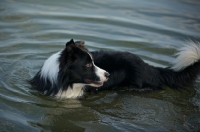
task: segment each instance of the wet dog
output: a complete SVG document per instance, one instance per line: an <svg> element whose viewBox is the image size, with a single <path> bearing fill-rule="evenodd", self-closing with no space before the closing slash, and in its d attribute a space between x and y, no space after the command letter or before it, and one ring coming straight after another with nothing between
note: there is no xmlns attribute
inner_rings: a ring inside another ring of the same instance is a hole
<svg viewBox="0 0 200 132"><path fill-rule="evenodd" d="M115 87L134 87L140 89L148 88L153 89L162 89L163 86L167 86L171 88L184 88L190 86L197 77L200 70L200 46L199 42L189 41L189 44L181 48L178 53L173 66L167 68L155 67L150 65L146 63L140 58L138 56L128 52L110 51L99 51L89 52L85 47L83 41L78 41L74 42L73 39L66 43L66 47L61 51L52 55L45 61L43 66L37 74L33 78L30 82L36 90L45 95L54 96L61 98L79 98L83 96L85 89L90 90L100 90L111 89Z"/></svg>

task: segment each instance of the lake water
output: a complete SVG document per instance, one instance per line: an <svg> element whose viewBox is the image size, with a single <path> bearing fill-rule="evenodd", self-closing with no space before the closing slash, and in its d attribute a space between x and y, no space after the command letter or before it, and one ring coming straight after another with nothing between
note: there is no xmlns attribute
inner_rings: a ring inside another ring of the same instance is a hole
<svg viewBox="0 0 200 132"><path fill-rule="evenodd" d="M96 94L88 94L88 98L84 100L58 100L40 95L35 91L30 89L30 85L25 81L34 76L48 56L64 48L66 42L72 38L75 40L84 40L88 49L92 51L94 50L127 51L138 55L151 65L165 67L170 66L175 57L173 56L177 49L181 48L187 39L200 40L200 0L137 0L109 0L105 1L97 0L86 0L82 1L64 0L50 0L46 1L36 0L1 0L0 3L0 131L11 131L15 132L32 131L54 131L58 132L69 131L77 131L96 132L111 131L115 132L120 131L144 132L184 131L200 131L200 78L195 81L194 85L186 90L175 90L168 88L164 90L151 92L138 92L124 88L111 91L103 91Z"/></svg>

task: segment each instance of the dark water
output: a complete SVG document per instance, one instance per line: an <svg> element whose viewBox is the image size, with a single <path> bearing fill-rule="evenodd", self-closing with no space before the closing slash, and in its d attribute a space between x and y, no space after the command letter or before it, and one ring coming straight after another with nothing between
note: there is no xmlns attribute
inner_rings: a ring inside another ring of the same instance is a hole
<svg viewBox="0 0 200 132"><path fill-rule="evenodd" d="M1 0L0 3L0 131L54 131L58 132L67 131L85 131L90 132L95 131L99 132L106 131L144 131L148 132L165 131L196 131L200 130L200 79L196 80L194 85L187 90L175 90L167 88L161 91L149 92L141 93L123 88L112 91L104 91L94 95L89 94L87 100L57 100L37 94L37 92L30 89L30 85L25 81L32 77L40 68L47 57L53 53L58 51L64 48L65 43L72 38L76 40L84 40L89 50L114 50L127 51L137 54L150 64L163 67L170 66L175 57L173 55L184 43L188 39L199 40L200 36L200 2L197 0L184 0L180 1L176 0L110 0L106 1L94 0L75 1L71 0L66 1L62 0L56 1L51 0L47 1L35 0L30 1L26 0Z"/></svg>

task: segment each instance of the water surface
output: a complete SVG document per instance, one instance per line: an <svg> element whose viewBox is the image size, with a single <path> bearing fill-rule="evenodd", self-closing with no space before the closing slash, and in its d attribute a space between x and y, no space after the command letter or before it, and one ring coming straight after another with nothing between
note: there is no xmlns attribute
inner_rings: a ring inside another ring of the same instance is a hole
<svg viewBox="0 0 200 132"><path fill-rule="evenodd" d="M66 42L72 38L75 40L84 40L88 49L92 51L94 50L127 51L136 54L150 64L156 66L165 67L170 66L175 57L173 55L177 49L181 48L187 39L199 40L200 36L200 2L197 0L184 0L180 1L176 0L142 0L110 0L106 1L94 0L74 1L70 0L66 1L62 0L55 1L51 0L47 1L33 0L35 1L21 0L1 0L0 5L0 130L3 131L71 131L115 131L147 131L196 131L200 130L200 79L196 79L195 84L186 90L175 90L167 88L165 90L141 93L126 88L110 91L104 91L97 94L88 94L88 98L84 100L57 100L40 95L35 91L30 89L30 85L25 81L35 75L49 55L58 51L64 48Z"/></svg>

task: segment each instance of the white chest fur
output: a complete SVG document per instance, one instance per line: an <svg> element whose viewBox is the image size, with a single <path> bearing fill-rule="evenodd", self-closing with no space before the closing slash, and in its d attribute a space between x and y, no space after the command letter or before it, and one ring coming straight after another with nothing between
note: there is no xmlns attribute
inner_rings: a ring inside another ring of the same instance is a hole
<svg viewBox="0 0 200 132"><path fill-rule="evenodd" d="M55 96L58 98L77 98L83 96L84 94L83 88L85 87L85 84L77 83L72 85L74 86L72 87L69 86L67 89L68 90L63 91L59 91L57 95Z"/></svg>

